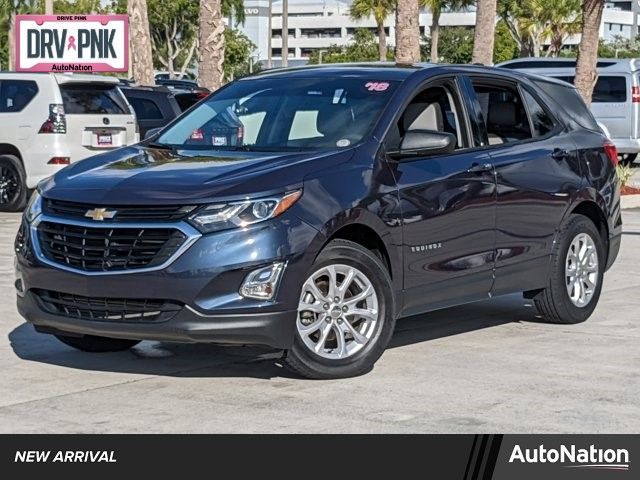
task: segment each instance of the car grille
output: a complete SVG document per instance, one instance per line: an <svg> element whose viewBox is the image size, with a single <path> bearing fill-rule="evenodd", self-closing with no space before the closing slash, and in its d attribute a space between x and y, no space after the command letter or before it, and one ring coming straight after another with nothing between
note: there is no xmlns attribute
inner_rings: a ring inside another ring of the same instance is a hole
<svg viewBox="0 0 640 480"><path fill-rule="evenodd" d="M44 221L38 225L39 244L43 255L48 259L56 263L84 271L104 272L156 267L163 264L178 250L187 237L180 230L173 228L131 228L87 227Z"/></svg>
<svg viewBox="0 0 640 480"><path fill-rule="evenodd" d="M102 221L109 222L151 222L176 221L184 219L187 215L196 209L196 205L176 205L171 206L108 206L107 210L116 212L113 218L106 218ZM43 211L48 214L67 218L71 218L87 220L86 213L96 208L96 205L85 204L72 202L49 199L45 199L43 203Z"/></svg>
<svg viewBox="0 0 640 480"><path fill-rule="evenodd" d="M183 308L183 304L171 301L155 299L116 299L110 298L88 297L46 290L33 290L44 310L51 314L86 320L121 322L156 322L168 320Z"/></svg>

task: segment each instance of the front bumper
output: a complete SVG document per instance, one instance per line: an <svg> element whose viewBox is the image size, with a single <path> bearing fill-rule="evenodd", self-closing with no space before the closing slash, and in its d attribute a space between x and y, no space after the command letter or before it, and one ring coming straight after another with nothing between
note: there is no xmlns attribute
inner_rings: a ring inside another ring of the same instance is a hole
<svg viewBox="0 0 640 480"><path fill-rule="evenodd" d="M19 249L16 259L16 273L19 279L18 308L23 317L42 331L103 336L107 337L188 342L201 342L266 345L277 348L289 348L293 341L297 306L301 280L315 257L314 244L319 241L317 231L294 215L287 213L276 219L247 228L224 231L199 237L183 252L162 269L151 271L129 271L113 274L83 274L42 262L33 249L33 231L27 229L26 248ZM45 309L36 294L37 289L96 299L156 299L179 303L183 308L168 320L153 322L81 319ZM261 300L242 297L239 290L248 272L280 261L286 264L273 300Z"/></svg>
<svg viewBox="0 0 640 480"><path fill-rule="evenodd" d="M24 296L17 299L18 312L40 332L67 335L92 335L116 338L180 342L209 342L227 344L265 345L276 348L289 349L293 340L296 311L245 314L203 315L186 306L168 321L156 323L135 323L81 320L52 314L44 311L33 293L29 291Z"/></svg>

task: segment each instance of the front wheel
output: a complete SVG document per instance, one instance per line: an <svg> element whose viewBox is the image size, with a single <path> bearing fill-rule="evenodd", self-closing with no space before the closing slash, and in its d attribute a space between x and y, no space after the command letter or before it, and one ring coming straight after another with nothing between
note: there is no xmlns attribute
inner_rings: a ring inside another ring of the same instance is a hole
<svg viewBox="0 0 640 480"><path fill-rule="evenodd" d="M62 335L56 335L57 339L64 343L80 351L98 353L115 352L127 350L139 343L139 340L119 339L88 335L78 337Z"/></svg>
<svg viewBox="0 0 640 480"><path fill-rule="evenodd" d="M551 273L548 287L541 291L533 300L544 319L552 323L572 324L585 321L595 309L601 292L605 263L605 244L599 231L590 219L582 215L571 215L560 230L552 257Z"/></svg>
<svg viewBox="0 0 640 480"><path fill-rule="evenodd" d="M344 240L334 240L321 252L304 281L301 291L296 322L296 332L293 347L287 352L286 363L291 369L305 377L319 379L353 377L369 371L384 351L393 333L395 323L391 281L387 269L376 255L356 243Z"/></svg>

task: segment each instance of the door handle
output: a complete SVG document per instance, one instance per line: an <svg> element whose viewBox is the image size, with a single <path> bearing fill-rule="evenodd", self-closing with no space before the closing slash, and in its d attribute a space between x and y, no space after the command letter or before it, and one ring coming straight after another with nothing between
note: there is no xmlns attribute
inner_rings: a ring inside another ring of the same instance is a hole
<svg viewBox="0 0 640 480"><path fill-rule="evenodd" d="M569 157L570 155L569 151L565 149L555 148L552 153L552 157L556 160L563 160Z"/></svg>
<svg viewBox="0 0 640 480"><path fill-rule="evenodd" d="M484 163L482 164L474 163L467 169L467 173L477 173L492 172L493 170L493 165L490 163Z"/></svg>

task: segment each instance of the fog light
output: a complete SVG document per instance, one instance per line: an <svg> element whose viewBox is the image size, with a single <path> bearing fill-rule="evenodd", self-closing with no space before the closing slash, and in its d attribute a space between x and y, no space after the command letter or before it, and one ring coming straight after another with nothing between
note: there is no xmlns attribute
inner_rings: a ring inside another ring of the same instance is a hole
<svg viewBox="0 0 640 480"><path fill-rule="evenodd" d="M284 268L284 263L278 262L267 267L263 267L248 274L244 281L240 290L240 294L245 297L263 300L267 300L272 299L276 291L281 274Z"/></svg>

